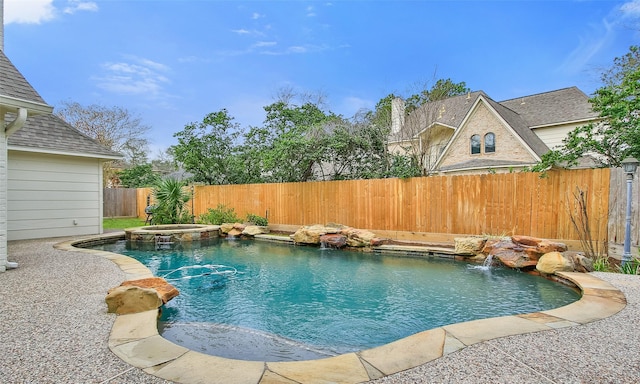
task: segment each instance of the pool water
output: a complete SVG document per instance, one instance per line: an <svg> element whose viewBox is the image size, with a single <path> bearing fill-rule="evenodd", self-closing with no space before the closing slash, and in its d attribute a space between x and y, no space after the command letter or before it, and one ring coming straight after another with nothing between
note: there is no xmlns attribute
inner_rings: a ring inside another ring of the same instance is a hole
<svg viewBox="0 0 640 384"><path fill-rule="evenodd" d="M385 344L427 329L477 319L533 312L555 308L577 301L581 295L574 289L539 277L504 268L481 268L476 265L436 257L416 258L295 246L248 240L215 239L209 246L145 251L129 249L124 241L102 245L100 249L128 255L142 262L157 276L165 277L181 293L163 307L158 329L165 338L194 350L218 356L247 360L280 361L313 359L366 349Z"/></svg>

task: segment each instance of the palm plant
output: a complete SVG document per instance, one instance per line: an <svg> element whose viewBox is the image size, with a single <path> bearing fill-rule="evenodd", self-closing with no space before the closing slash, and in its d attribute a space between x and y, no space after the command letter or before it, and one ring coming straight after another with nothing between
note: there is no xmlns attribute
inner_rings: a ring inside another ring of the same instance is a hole
<svg viewBox="0 0 640 384"><path fill-rule="evenodd" d="M191 214L186 208L186 204L191 198L190 193L185 190L186 183L173 178L166 178L159 181L157 185L153 189L156 205L153 210L154 222L160 224L168 224L191 223Z"/></svg>

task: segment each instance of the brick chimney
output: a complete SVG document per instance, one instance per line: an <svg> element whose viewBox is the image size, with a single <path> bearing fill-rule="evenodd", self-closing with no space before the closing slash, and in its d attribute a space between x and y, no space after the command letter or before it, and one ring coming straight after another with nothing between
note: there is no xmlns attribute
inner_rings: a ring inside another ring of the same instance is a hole
<svg viewBox="0 0 640 384"><path fill-rule="evenodd" d="M396 98L392 100L391 107L392 107L391 116L391 133L395 134L399 133L402 129L404 125L405 121L405 103L403 99L399 98Z"/></svg>

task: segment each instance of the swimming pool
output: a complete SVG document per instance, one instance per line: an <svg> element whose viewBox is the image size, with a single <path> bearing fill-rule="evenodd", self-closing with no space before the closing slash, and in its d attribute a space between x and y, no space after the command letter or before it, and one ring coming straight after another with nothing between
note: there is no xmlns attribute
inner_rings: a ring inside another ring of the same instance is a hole
<svg viewBox="0 0 640 384"><path fill-rule="evenodd" d="M461 262L437 258L411 258L347 251L326 250L310 247L295 247L258 241L218 239L201 248L144 251L127 249L126 242L102 245L97 248L134 257L150 268L156 276L164 276L182 293L164 307L159 327L165 338L194 350L214 355L245 360L274 361L307 360L375 347L427 329L469 320L545 310L562 306L579 299L579 294L571 288L534 276L507 269L495 268L487 270ZM195 265L206 266L225 266L214 273L210 267L190 268Z"/></svg>

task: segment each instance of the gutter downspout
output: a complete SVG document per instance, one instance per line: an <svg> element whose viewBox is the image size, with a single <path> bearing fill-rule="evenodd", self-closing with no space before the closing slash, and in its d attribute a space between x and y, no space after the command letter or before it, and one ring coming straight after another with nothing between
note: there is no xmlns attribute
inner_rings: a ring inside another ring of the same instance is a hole
<svg viewBox="0 0 640 384"><path fill-rule="evenodd" d="M5 133L7 138L12 134L19 130L19 129L23 127L26 121L28 113L26 108L19 108L15 120L8 124L5 129Z"/></svg>
<svg viewBox="0 0 640 384"><path fill-rule="evenodd" d="M28 112L26 108L19 108L15 120L8 124L5 128L5 132L6 140L11 135L23 127L25 123L27 118ZM5 264L6 269L14 269L18 267L18 262L12 262L6 261Z"/></svg>

